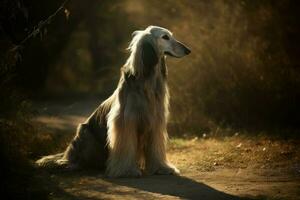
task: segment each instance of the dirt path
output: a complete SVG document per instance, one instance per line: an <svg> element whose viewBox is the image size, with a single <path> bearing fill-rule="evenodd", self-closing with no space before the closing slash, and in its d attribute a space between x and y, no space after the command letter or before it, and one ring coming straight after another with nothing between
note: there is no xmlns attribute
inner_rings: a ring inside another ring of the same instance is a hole
<svg viewBox="0 0 300 200"><path fill-rule="evenodd" d="M181 171L181 176L146 176L135 179L124 178L120 179L106 179L101 172L63 172L46 174L50 177L43 184L51 191L50 199L85 199L89 200L96 199L216 199L300 199L300 158L299 141L281 141L260 136L253 138L241 136L235 136L221 139L192 137L186 138L171 138L168 150L169 158ZM37 107L40 112L36 119L44 128L40 134L60 134L64 144L72 137L78 123L83 121L88 114L97 106L98 102L93 100L71 102L69 101L59 104L51 102L38 103Z"/></svg>

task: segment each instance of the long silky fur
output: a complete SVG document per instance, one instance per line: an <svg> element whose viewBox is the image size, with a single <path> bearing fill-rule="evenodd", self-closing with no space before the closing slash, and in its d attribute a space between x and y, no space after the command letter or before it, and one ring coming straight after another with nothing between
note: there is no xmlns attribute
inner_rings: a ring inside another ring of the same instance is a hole
<svg viewBox="0 0 300 200"><path fill-rule="evenodd" d="M108 151L106 143L107 139L106 116L110 109L115 95L112 95L99 106L91 115L85 122L78 125L77 130L75 136L66 149L63 153L59 153L54 155L45 156L40 159L36 161L37 166L47 168L54 169L52 168L61 169L79 169L88 168L104 170L106 161L108 156Z"/></svg>
<svg viewBox="0 0 300 200"><path fill-rule="evenodd" d="M168 136L166 128L167 120L169 112L169 96L167 84L167 72L165 64L165 55L160 55L150 34L146 32L137 32L129 46L131 54L121 71L121 79L115 92L116 96L107 117L108 131L108 142L110 155L107 164L106 174L111 177L130 176L139 176L142 170L149 174L171 174L178 173L177 169L167 161L166 154L166 144ZM152 47L152 52L148 49Z"/></svg>
<svg viewBox="0 0 300 200"><path fill-rule="evenodd" d="M154 40L151 36L150 32L144 31L134 32L134 36L128 48L130 51L130 55L126 63L121 69L121 76L117 87L112 96L103 102L87 120L84 124L79 124L76 135L64 153L59 154L52 156L47 156L37 161L37 164L41 166L51 166L55 165L66 166L70 168L83 168L87 167L106 168L106 174L110 177L130 177L140 176L143 171L149 174L175 174L180 172L173 165L168 162L166 155L166 145L168 137L166 126L169 113L169 96L167 84L167 69L165 63L165 56L159 50Z"/></svg>

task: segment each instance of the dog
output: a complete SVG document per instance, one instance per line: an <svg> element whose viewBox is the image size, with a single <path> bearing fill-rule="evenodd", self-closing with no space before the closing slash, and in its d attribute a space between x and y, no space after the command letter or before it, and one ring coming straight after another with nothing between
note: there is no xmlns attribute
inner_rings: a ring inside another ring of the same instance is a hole
<svg viewBox="0 0 300 200"><path fill-rule="evenodd" d="M121 69L121 76L117 87L113 94L101 104L84 123L79 124L76 135L65 151L64 153L47 156L42 158L36 162L40 166L64 166L71 169L84 168L88 168L105 169L105 172L108 177L138 177L142 175L142 172L148 174L179 174L179 170L167 160L166 153L166 145L168 137L167 128L167 122L169 114L169 95L167 81L168 72L165 61L167 55L180 58L191 53L190 49L174 38L173 34L167 29L157 26L149 26L144 30L140 30L133 32L131 41L128 48L130 55L125 64Z"/></svg>

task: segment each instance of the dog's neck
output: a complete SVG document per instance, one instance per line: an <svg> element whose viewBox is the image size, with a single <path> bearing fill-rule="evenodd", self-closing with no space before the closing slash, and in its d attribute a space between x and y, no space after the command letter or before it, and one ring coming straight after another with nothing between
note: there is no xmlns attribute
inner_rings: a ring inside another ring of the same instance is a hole
<svg viewBox="0 0 300 200"><path fill-rule="evenodd" d="M143 78L150 79L158 79L156 78L160 79L160 78L164 80L167 78L167 68L165 58L166 60L166 56L163 55L158 57L159 58L157 64L153 67L153 71L151 75L147 77L145 77Z"/></svg>
<svg viewBox="0 0 300 200"><path fill-rule="evenodd" d="M167 67L166 64L166 57L167 56L163 55L160 60L160 68L162 76L166 79L167 79L168 73Z"/></svg>

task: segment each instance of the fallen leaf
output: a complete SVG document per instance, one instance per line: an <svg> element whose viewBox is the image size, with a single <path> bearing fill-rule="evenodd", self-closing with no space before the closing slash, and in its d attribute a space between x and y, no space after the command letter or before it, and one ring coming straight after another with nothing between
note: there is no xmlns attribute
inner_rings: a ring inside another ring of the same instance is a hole
<svg viewBox="0 0 300 200"><path fill-rule="evenodd" d="M194 137L192 140L192 142L194 142L198 140L198 137Z"/></svg>
<svg viewBox="0 0 300 200"><path fill-rule="evenodd" d="M240 148L242 145L242 143L240 143L235 147Z"/></svg>

